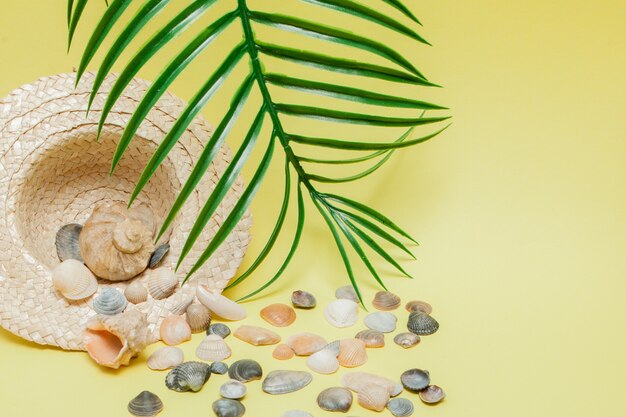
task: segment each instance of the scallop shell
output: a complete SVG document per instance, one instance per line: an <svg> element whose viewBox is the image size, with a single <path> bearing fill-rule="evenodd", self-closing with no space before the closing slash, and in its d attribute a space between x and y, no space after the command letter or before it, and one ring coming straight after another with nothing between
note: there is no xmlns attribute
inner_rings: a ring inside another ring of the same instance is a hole
<svg viewBox="0 0 626 417"><path fill-rule="evenodd" d="M231 356L232 352L230 348L221 337L214 335L207 335L197 348L196 351L196 356L201 359L208 361L220 361L226 359Z"/></svg>
<svg viewBox="0 0 626 417"><path fill-rule="evenodd" d="M420 311L417 311L410 313L409 318L407 323L407 327L409 331L418 335L430 335L436 332L439 327L439 323L431 316Z"/></svg>
<svg viewBox="0 0 626 417"><path fill-rule="evenodd" d="M272 357L279 360L284 360L291 359L295 354L293 350L288 345L284 344L278 344L272 353Z"/></svg>
<svg viewBox="0 0 626 417"><path fill-rule="evenodd" d="M199 301L207 307L208 307L211 312L225 319L235 321L244 319L247 315L243 307L231 300L220 294L211 292L206 286L202 286L198 285L196 294Z"/></svg>
<svg viewBox="0 0 626 417"><path fill-rule="evenodd" d="M380 291L375 294L372 304L376 309L386 311L394 310L398 308L401 304L401 300L399 296L390 292L386 291Z"/></svg>
<svg viewBox="0 0 626 417"><path fill-rule="evenodd" d="M148 292L142 283L138 280L135 280L129 284L124 291L124 295L128 301L134 304L138 304L146 301L148 296Z"/></svg>
<svg viewBox="0 0 626 417"><path fill-rule="evenodd" d="M359 404L364 408L380 412L384 409L390 398L390 395L387 389L383 386L372 384L366 384L357 394L357 399Z"/></svg>
<svg viewBox="0 0 626 417"><path fill-rule="evenodd" d="M167 242L158 246L153 253L150 258L148 265L149 269L153 269L157 268L169 251L170 250L170 246Z"/></svg>
<svg viewBox="0 0 626 417"><path fill-rule="evenodd" d="M365 386L371 384L383 386L388 392L390 396L394 397L401 393L403 389L402 385L395 382L384 377L369 373L361 372L348 372L342 378L342 385L351 390L357 392L361 391Z"/></svg>
<svg viewBox="0 0 626 417"><path fill-rule="evenodd" d="M332 326L340 328L349 327L355 324L358 319L358 312L357 314L358 305L353 301L345 299L339 299L331 302L324 311L324 315L326 319Z"/></svg>
<svg viewBox="0 0 626 417"><path fill-rule="evenodd" d="M430 384L430 380L429 371L423 370L417 368L413 368L406 371L401 374L400 379L403 386L408 390L412 392L418 392L422 390Z"/></svg>
<svg viewBox="0 0 626 417"><path fill-rule="evenodd" d="M270 330L255 326L245 325L241 325L234 333L235 337L245 342L255 346L264 345L272 345L280 342L281 338L278 334Z"/></svg>
<svg viewBox="0 0 626 417"><path fill-rule="evenodd" d="M366 363L368 359L364 342L359 339L345 339L340 341L340 347L339 354L337 358L341 366L351 368L360 366Z"/></svg>
<svg viewBox="0 0 626 417"><path fill-rule="evenodd" d="M220 386L220 395L225 398L232 399L240 399L244 397L247 392L247 388L242 382L232 379L226 382Z"/></svg>
<svg viewBox="0 0 626 417"><path fill-rule="evenodd" d="M215 401L212 405L212 409L217 417L240 417L244 415L246 410L243 404L239 401L231 399L223 398Z"/></svg>
<svg viewBox="0 0 626 417"><path fill-rule="evenodd" d="M341 387L332 387L324 390L317 396L317 405L323 410L334 412L347 412L351 407L353 400L353 395L348 389Z"/></svg>
<svg viewBox="0 0 626 417"><path fill-rule="evenodd" d="M431 314L432 312L432 306L428 303L424 301L421 301L415 300L413 301L409 301L405 306L405 307L408 312L420 311L426 314Z"/></svg>
<svg viewBox="0 0 626 417"><path fill-rule="evenodd" d="M280 394L285 394L297 391L308 385L312 380L312 375L305 371L276 370L269 373L262 383L262 388L264 392L275 395Z"/></svg>
<svg viewBox="0 0 626 417"><path fill-rule="evenodd" d="M100 293L93 301L93 308L98 314L111 315L115 315L123 312L129 302L122 293L116 289L111 287L103 287Z"/></svg>
<svg viewBox="0 0 626 417"><path fill-rule="evenodd" d="M313 354L307 359L307 366L312 370L317 373L324 374L331 374L337 371L340 364L335 354L330 350L323 349Z"/></svg>
<svg viewBox="0 0 626 417"><path fill-rule="evenodd" d="M158 268L152 271L147 282L148 291L153 298L157 300L165 299L174 293L178 285L179 281L175 274L171 269L164 267Z"/></svg>
<svg viewBox="0 0 626 417"><path fill-rule="evenodd" d="M335 297L338 299L345 299L350 300L358 304L360 301L354 289L351 285L347 285L339 288L335 291Z"/></svg>
<svg viewBox="0 0 626 417"><path fill-rule="evenodd" d="M412 347L416 345L420 342L420 336L410 332L404 332L397 334L394 338L394 342L398 345L406 349Z"/></svg>
<svg viewBox="0 0 626 417"><path fill-rule="evenodd" d="M186 319L193 333L203 332L207 329L211 322L211 317L210 312L206 306L199 304L192 304L187 307L186 313Z"/></svg>
<svg viewBox="0 0 626 417"><path fill-rule="evenodd" d="M305 411L299 410L290 410L286 412L280 417L313 417L311 414Z"/></svg>
<svg viewBox="0 0 626 417"><path fill-rule="evenodd" d="M84 264L77 260L73 259L67 259L53 268L52 273L52 283L56 290L60 292L63 297L69 300L81 300L89 297L95 293L98 288L98 283L96 278L88 268Z"/></svg>
<svg viewBox="0 0 626 417"><path fill-rule="evenodd" d="M355 338L362 340L367 348L377 348L385 346L384 333L376 330L367 329L361 331L356 334Z"/></svg>
<svg viewBox="0 0 626 417"><path fill-rule="evenodd" d="M150 369L157 370L164 370L173 368L183 363L184 359L184 353L180 348L176 347L163 347L157 350L151 354L147 360L147 364Z"/></svg>
<svg viewBox="0 0 626 417"><path fill-rule="evenodd" d="M397 417L408 417L412 415L414 411L414 407L413 403L409 400L404 398L394 398L387 403L387 407L392 414Z"/></svg>
<svg viewBox="0 0 626 417"><path fill-rule="evenodd" d="M211 372L215 374L223 375L227 373L229 368L227 364L223 362L219 361L211 363Z"/></svg>
<svg viewBox="0 0 626 417"><path fill-rule="evenodd" d="M430 385L418 393L421 400L425 403L430 404L434 404L439 402L445 398L445 393L439 386L435 385Z"/></svg>
<svg viewBox="0 0 626 417"><path fill-rule="evenodd" d="M222 323L212 323L207 330L207 334L215 334L225 339L227 337L231 334L231 332L230 328L226 325Z"/></svg>
<svg viewBox="0 0 626 417"><path fill-rule="evenodd" d="M55 243L58 258L62 262L69 259L73 259L84 263L80 253L79 236L83 226L79 224L67 224L60 228L56 234Z"/></svg>
<svg viewBox="0 0 626 417"><path fill-rule="evenodd" d="M293 292L291 297L291 301L294 307L304 309L313 309L316 305L316 300L314 296L310 293L306 291L298 290Z"/></svg>
<svg viewBox="0 0 626 417"><path fill-rule="evenodd" d="M134 398L128 403L128 411L133 415L140 417L150 417L156 415L163 410L163 404L160 398L154 393L147 391L143 391Z"/></svg>
<svg viewBox="0 0 626 417"><path fill-rule="evenodd" d="M287 338L286 343L298 356L308 356L322 349L327 345L327 341L320 336L312 333L304 332L295 334Z"/></svg>
<svg viewBox="0 0 626 417"><path fill-rule="evenodd" d="M176 315L170 315L162 321L160 329L160 337L163 342L171 346L175 346L191 339L192 334L189 326L183 317Z"/></svg>
<svg viewBox="0 0 626 417"><path fill-rule="evenodd" d="M279 327L286 327L292 324L296 319L296 315L295 310L291 307L287 305L279 303L275 303L277 304L272 304L264 308L260 311L260 316L266 321L274 326Z"/></svg>
<svg viewBox="0 0 626 417"><path fill-rule="evenodd" d="M379 331L385 333L393 332L396 328L397 318L394 314L387 312L374 312L367 315L364 320L364 324L370 329Z"/></svg>
<svg viewBox="0 0 626 417"><path fill-rule="evenodd" d="M178 365L167 374L165 381L167 388L174 391L181 392L191 391L198 392L208 380L211 374L209 364L193 361L189 361Z"/></svg>
<svg viewBox="0 0 626 417"><path fill-rule="evenodd" d="M236 361L230 365L228 372L229 377L244 383L249 381L261 379L263 373L261 365L257 362L253 360L249 359L245 359Z"/></svg>

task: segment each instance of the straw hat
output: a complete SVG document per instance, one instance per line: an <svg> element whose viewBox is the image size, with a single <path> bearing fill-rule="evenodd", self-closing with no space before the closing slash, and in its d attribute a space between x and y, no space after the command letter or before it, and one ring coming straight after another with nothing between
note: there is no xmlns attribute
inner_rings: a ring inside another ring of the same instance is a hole
<svg viewBox="0 0 626 417"><path fill-rule="evenodd" d="M95 313L92 308L93 296L82 302L68 302L52 288L51 269L59 263L55 249L55 233L66 223L84 223L96 203L103 200L127 202L137 179L157 146L186 105L183 101L166 93L142 124L113 175L108 174L113 153L124 127L148 86L144 80L133 80L108 117L99 142L95 142L97 126L104 100L116 77L107 77L87 117L85 112L94 75L86 74L75 90L75 74L62 74L43 78L15 90L0 102L0 197L5 200L0 205L0 320L3 327L27 340L73 350L84 350L82 339L84 325ZM241 262L250 239L251 216L247 213L222 246L185 286L163 301L150 298L136 307L147 314L154 341L158 340L158 327L162 319L173 312L180 314L195 294L195 288L200 283L220 292L235 273ZM148 204L159 220L164 218L211 134L211 129L205 120L196 117L137 200ZM170 241L171 249L163 264L173 266L197 215L231 158L229 151L224 145L174 223ZM179 270L179 279L189 270L241 194L244 182L238 179L207 226L200 239ZM113 283L99 279L99 292L107 285L123 290L131 281ZM136 279L148 280L149 271Z"/></svg>

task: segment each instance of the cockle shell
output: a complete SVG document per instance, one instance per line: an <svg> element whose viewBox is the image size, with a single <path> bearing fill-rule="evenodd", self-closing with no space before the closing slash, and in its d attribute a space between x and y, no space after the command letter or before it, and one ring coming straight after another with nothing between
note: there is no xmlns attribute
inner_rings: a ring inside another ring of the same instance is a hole
<svg viewBox="0 0 626 417"><path fill-rule="evenodd" d="M193 391L198 392L208 380L211 374L209 364L193 361L188 361L177 366L168 373L165 380L166 386L171 390L179 392Z"/></svg>
<svg viewBox="0 0 626 417"><path fill-rule="evenodd" d="M312 376L310 373L303 371L276 370L269 373L262 383L262 388L264 392L275 395L280 394L285 394L297 391L308 385L312 380Z"/></svg>
<svg viewBox="0 0 626 417"><path fill-rule="evenodd" d="M337 358L341 366L351 368L360 366L367 362L368 357L366 352L365 343L359 339L343 339L340 343L340 347L339 354Z"/></svg>
<svg viewBox="0 0 626 417"><path fill-rule="evenodd" d="M231 356L232 352L230 348L222 338L216 335L207 335L197 348L196 351L196 356L201 359L208 361L220 361L226 359Z"/></svg>
<svg viewBox="0 0 626 417"><path fill-rule="evenodd" d="M173 368L183 363L184 359L184 353L180 348L167 346L159 349L152 353L147 360L147 364L150 369L157 370L164 370Z"/></svg>
<svg viewBox="0 0 626 417"><path fill-rule="evenodd" d="M220 395L225 398L234 399L239 399L243 398L246 394L247 390L246 386L242 382L232 379L226 382L220 386Z"/></svg>
<svg viewBox="0 0 626 417"><path fill-rule="evenodd" d="M287 305L279 303L275 303L277 304L272 304L264 308L260 311L260 315L264 320L273 325L277 327L286 327L292 324L296 319L296 314L293 308Z"/></svg>
<svg viewBox="0 0 626 417"><path fill-rule="evenodd" d="M234 333L235 337L245 342L255 346L264 345L272 345L280 342L281 338L278 334L270 330L255 326L245 325L241 325Z"/></svg>
<svg viewBox="0 0 626 417"><path fill-rule="evenodd" d="M338 288L335 292L335 297L338 299L347 299L352 301L358 304L360 301L357 294L353 287L354 286L349 285Z"/></svg>
<svg viewBox="0 0 626 417"><path fill-rule="evenodd" d="M211 322L211 316L210 312L207 307L201 304L192 304L187 307L186 313L186 319L193 333L203 332L207 329Z"/></svg>
<svg viewBox="0 0 626 417"><path fill-rule="evenodd" d="M223 375L227 373L229 368L227 364L224 362L219 361L211 363L211 372L215 374Z"/></svg>
<svg viewBox="0 0 626 417"><path fill-rule="evenodd" d="M228 337L231 333L231 332L230 328L226 325L222 323L214 323L209 326L209 327L206 332L208 334L215 334L223 338L224 339Z"/></svg>
<svg viewBox="0 0 626 417"><path fill-rule="evenodd" d="M175 315L181 315L185 313L194 300L194 296L191 294L186 294L179 292L170 297L168 300L174 302L170 309L170 312Z"/></svg>
<svg viewBox="0 0 626 417"><path fill-rule="evenodd" d="M408 330L418 335L430 335L436 332L439 327L439 323L431 316L420 311L417 311L410 313L407 324Z"/></svg>
<svg viewBox="0 0 626 417"><path fill-rule="evenodd" d="M413 403L409 400L404 398L394 398L387 403L387 407L392 414L397 417L408 417L412 415L414 411L414 407Z"/></svg>
<svg viewBox="0 0 626 417"><path fill-rule="evenodd" d="M311 414L305 411L299 410L290 410L286 412L280 417L313 417Z"/></svg>
<svg viewBox="0 0 626 417"><path fill-rule="evenodd" d="M398 345L406 349L416 345L420 342L420 336L410 332L403 332L398 334L394 338L394 342Z"/></svg>
<svg viewBox="0 0 626 417"><path fill-rule="evenodd" d="M375 294L372 304L375 308L379 310L388 311L397 309L400 305L401 301L400 297L390 292L386 291L380 291Z"/></svg>
<svg viewBox="0 0 626 417"><path fill-rule="evenodd" d="M58 258L62 262L69 259L73 259L84 263L80 253L79 236L83 226L79 224L67 224L60 228L56 234L55 243Z"/></svg>
<svg viewBox="0 0 626 417"><path fill-rule="evenodd" d="M243 404L239 401L231 399L223 398L215 401L212 405L212 409L217 417L240 417L244 415L246 410Z"/></svg>
<svg viewBox="0 0 626 417"><path fill-rule="evenodd" d="M445 398L445 393L439 386L435 385L429 385L429 386L420 391L418 394L421 400L425 403L430 404L434 404L439 402Z"/></svg>
<svg viewBox="0 0 626 417"><path fill-rule="evenodd" d="M358 304L352 301L345 299L339 299L331 302L326 308L324 312L325 318L332 326L340 328L347 327L354 325L358 319Z"/></svg>
<svg viewBox="0 0 626 417"><path fill-rule="evenodd" d="M292 335L287 338L286 343L298 356L308 356L322 349L327 345L327 341L320 336L312 333L305 332Z"/></svg>
<svg viewBox="0 0 626 417"><path fill-rule="evenodd" d="M164 299L173 294L178 285L179 281L174 272L169 268L165 267L161 267L150 272L147 283L148 290L150 294L154 299L159 300Z"/></svg>
<svg viewBox="0 0 626 417"><path fill-rule="evenodd" d="M337 371L340 364L338 360L336 355L330 350L323 349L319 351L312 354L307 360L307 366L312 370L317 373L324 374L331 374Z"/></svg>
<svg viewBox="0 0 626 417"><path fill-rule="evenodd" d="M364 408L380 412L384 409L390 398L390 395L388 391L384 386L372 384L364 385L361 390L357 392L357 399L359 404Z"/></svg>
<svg viewBox="0 0 626 417"><path fill-rule="evenodd" d="M304 309L313 309L316 305L316 300L314 296L310 293L302 290L298 290L293 292L291 297L291 301L294 307Z"/></svg>
<svg viewBox="0 0 626 417"><path fill-rule="evenodd" d="M170 245L167 243L158 246L153 253L150 258L148 266L149 268L153 269L159 266L165 256L166 256L170 249Z"/></svg>
<svg viewBox="0 0 626 417"><path fill-rule="evenodd" d="M261 379L263 372L260 364L254 360L248 359L244 359L236 361L230 365L228 372L229 377L244 383L249 381Z"/></svg>
<svg viewBox="0 0 626 417"><path fill-rule="evenodd" d="M293 350L288 345L284 344L278 344L272 353L272 357L279 360L284 360L291 359L295 354Z"/></svg>
<svg viewBox="0 0 626 417"><path fill-rule="evenodd" d="M384 333L388 333L394 331L396 327L397 318L394 314L387 312L374 312L367 315L364 320L364 324L370 329L379 331Z"/></svg>
<svg viewBox="0 0 626 417"><path fill-rule="evenodd" d="M348 389L341 387L332 387L324 390L317 396L317 403L320 408L327 411L336 412L347 412L351 407L353 400L353 395Z"/></svg>
<svg viewBox="0 0 626 417"><path fill-rule="evenodd" d="M170 315L163 320L160 329L160 337L163 342L171 346L175 346L191 339L192 334L189 325L183 317L176 315Z"/></svg>
<svg viewBox="0 0 626 417"><path fill-rule="evenodd" d="M128 303L128 301L122 293L113 287L103 287L99 295L95 298L94 298L92 306L96 313L106 315L115 315L124 311Z"/></svg>
<svg viewBox="0 0 626 417"><path fill-rule="evenodd" d="M53 268L52 273L52 283L56 290L60 292L63 297L69 300L81 300L89 297L97 291L98 287L98 283L96 278L88 268L80 261L73 259L67 259Z"/></svg>
<svg viewBox="0 0 626 417"><path fill-rule="evenodd" d="M334 340L326 345L320 350L327 350L331 351L334 355L336 358L339 354L340 348L340 340Z"/></svg>
<svg viewBox="0 0 626 417"><path fill-rule="evenodd" d="M431 314L432 312L432 306L428 303L424 301L421 301L415 300L413 301L409 301L405 306L405 307L408 312L420 311L426 314Z"/></svg>
<svg viewBox="0 0 626 417"><path fill-rule="evenodd" d="M430 384L430 380L429 371L423 370L417 368L413 368L406 371L401 374L400 379L403 386L408 390L412 392L418 392L422 390Z"/></svg>
<svg viewBox="0 0 626 417"><path fill-rule="evenodd" d="M365 386L370 384L383 386L388 392L390 396L394 397L401 393L403 389L402 385L383 377L374 374L362 372L348 372L342 378L342 385L351 390L357 392L361 391Z"/></svg>
<svg viewBox="0 0 626 417"><path fill-rule="evenodd" d="M146 301L148 296L148 292L144 286L140 281L136 280L129 284L124 291L124 295L128 301L134 304L138 304Z"/></svg>
<svg viewBox="0 0 626 417"><path fill-rule="evenodd" d="M113 316L99 315L91 319L86 326L83 338L84 346L91 358L101 365L117 369L122 365L128 365L131 358L139 353L147 346L149 339L148 323L145 314L135 310L130 310L124 313Z"/></svg>
<svg viewBox="0 0 626 417"><path fill-rule="evenodd" d="M133 415L140 417L151 417L156 415L163 410L163 403L159 397L151 392L147 391L143 391L134 398L128 403L128 411Z"/></svg>
<svg viewBox="0 0 626 417"><path fill-rule="evenodd" d="M367 348L377 348L385 346L384 333L380 332L376 330L366 329L361 331L356 334L355 338L362 340Z"/></svg>
<svg viewBox="0 0 626 417"><path fill-rule="evenodd" d="M206 287L198 285L196 294L199 301L207 307L208 307L211 312L227 320L231 320L235 321L244 319L247 315L243 307L231 300L220 294L212 292Z"/></svg>

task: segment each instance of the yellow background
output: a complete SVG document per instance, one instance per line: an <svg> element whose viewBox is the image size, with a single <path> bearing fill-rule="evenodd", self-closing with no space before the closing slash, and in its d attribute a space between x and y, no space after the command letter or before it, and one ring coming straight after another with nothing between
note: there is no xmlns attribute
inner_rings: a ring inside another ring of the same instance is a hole
<svg viewBox="0 0 626 417"><path fill-rule="evenodd" d="M396 154L388 165L359 185L343 187L343 192L387 213L420 241L416 261L402 263L415 277L414 281L386 274L390 289L402 295L404 301L415 298L429 301L442 328L415 348L403 351L387 337L387 348L369 351L370 360L362 369L395 377L410 367L426 368L449 395L443 403L429 408L415 398L416 416L626 416L626 255L626 131L625 127L626 7L623 1L486 1L420 1L413 9L426 25L420 32L436 46L415 48L415 62L430 78L446 87L420 95L451 107L455 124L436 140ZM214 377L199 394L178 394L164 388L164 374L147 370L144 359L158 346L151 346L131 367L116 371L97 368L84 353L70 353L29 343L0 330L0 416L124 416L127 401L144 388L160 394L166 406L163 416L208 416L222 377ZM69 71L78 64L80 47L65 55L65 1L0 0L0 95L44 75ZM251 323L260 323L257 310L272 302L288 302L292 289L309 289L317 295L320 306L312 311L300 312L295 326L278 330L283 337L306 328L332 339L354 334L360 326L343 331L329 327L321 315L335 288L346 283L346 275L325 225L309 203L306 233L297 255L281 281L256 301L245 304ZM260 382L251 383L244 403L250 417L279 416L288 409L302 408L318 416L332 415L316 409L315 398L320 389L337 384L343 371L331 376L315 375L313 384L298 393L277 397L261 394ZM280 162L274 166L252 209L255 216L253 252L260 250L277 212L275 189L282 189ZM281 364L271 358L272 347L254 348L229 337L235 358L256 357L268 370L305 368L303 357ZM178 95L188 99L203 69L197 65L171 88ZM228 295L242 295L266 278L278 264L277 256L245 285ZM78 45L84 45L86 28L93 25L102 5L93 0L79 29ZM227 89L203 113L214 124L230 97ZM358 271L367 300L377 289L363 271ZM297 2L284 2L288 11L315 9ZM202 335L182 347L190 359ZM141 76L153 79L159 66L152 64ZM350 415L375 415L354 404ZM387 41L400 49L411 46L391 36ZM313 132L327 128L309 121L302 126ZM404 326L404 310L398 310L400 327ZM319 12L327 23L333 14Z"/></svg>

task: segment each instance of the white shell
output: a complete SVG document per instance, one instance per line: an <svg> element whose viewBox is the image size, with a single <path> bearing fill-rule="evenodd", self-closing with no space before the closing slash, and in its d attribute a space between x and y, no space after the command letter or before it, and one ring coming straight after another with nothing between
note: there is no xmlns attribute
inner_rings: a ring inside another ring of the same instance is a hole
<svg viewBox="0 0 626 417"><path fill-rule="evenodd" d="M243 307L222 295L211 292L206 286L198 286L197 291L197 297L199 301L207 307L208 307L211 312L225 319L235 321L244 319L247 315Z"/></svg>
<svg viewBox="0 0 626 417"><path fill-rule="evenodd" d="M263 381L262 384L262 390L267 393L272 395L285 394L297 391L308 385L312 380L312 375L305 371L276 370L269 373Z"/></svg>
<svg viewBox="0 0 626 417"><path fill-rule="evenodd" d="M130 302L134 304L138 304L146 301L148 296L148 292L142 283L138 280L135 280L127 286L124 292L126 299Z"/></svg>
<svg viewBox="0 0 626 417"><path fill-rule="evenodd" d="M180 344L191 339L192 334L189 326L185 319L181 316L176 315L172 315L165 318L162 322L160 329L160 337L162 341L168 345L173 346Z"/></svg>
<svg viewBox="0 0 626 417"><path fill-rule="evenodd" d="M280 417L314 417L309 413L305 411L299 410L290 410L286 412Z"/></svg>
<svg viewBox="0 0 626 417"><path fill-rule="evenodd" d="M307 360L307 366L312 370L317 373L324 374L331 374L337 371L339 367L339 362L336 356L332 350L323 349L319 351L312 354Z"/></svg>
<svg viewBox="0 0 626 417"><path fill-rule="evenodd" d="M348 372L342 378L342 385L351 390L357 392L361 391L367 384L372 384L384 386L392 397L399 395L403 390L403 386L400 384L381 376L369 373L361 372Z"/></svg>
<svg viewBox="0 0 626 417"><path fill-rule="evenodd" d="M340 328L347 327L354 325L358 319L358 304L352 301L345 299L339 299L331 302L326 308L324 312L324 315L326 319L332 326Z"/></svg>
<svg viewBox="0 0 626 417"><path fill-rule="evenodd" d="M90 270L80 261L72 259L67 259L53 268L52 273L52 279L53 285L67 300L81 300L91 296L98 290L98 283L96 278Z"/></svg>
<svg viewBox="0 0 626 417"><path fill-rule="evenodd" d="M147 360L147 364L150 369L157 370L164 370L173 368L184 362L184 353L180 348L168 346L158 349L152 353Z"/></svg>
<svg viewBox="0 0 626 417"><path fill-rule="evenodd" d="M359 299L352 285L349 285L338 288L335 292L335 297L338 299L346 299L356 302L354 303L359 303Z"/></svg>
<svg viewBox="0 0 626 417"><path fill-rule="evenodd" d="M397 321L397 317L393 314L388 312L374 312L367 315L364 320L364 324L370 329L379 331L385 333L393 332L396 328Z"/></svg>
<svg viewBox="0 0 626 417"><path fill-rule="evenodd" d="M128 302L122 293L113 287L103 287L99 295L94 300L92 305L94 310L99 314L108 315L115 315L124 311L128 303Z"/></svg>
<svg viewBox="0 0 626 417"><path fill-rule="evenodd" d="M225 398L234 399L241 399L246 395L247 391L245 384L239 381L232 379L230 379L220 386L220 395Z"/></svg>
<svg viewBox="0 0 626 417"><path fill-rule="evenodd" d="M197 348L196 351L196 356L201 359L208 361L221 361L230 357L232 353L230 348L222 338L216 335L207 335Z"/></svg>
<svg viewBox="0 0 626 417"><path fill-rule="evenodd" d="M178 285L178 279L173 271L165 266L151 271L150 275L147 282L148 290L151 296L155 299L160 300L169 297L175 290Z"/></svg>

